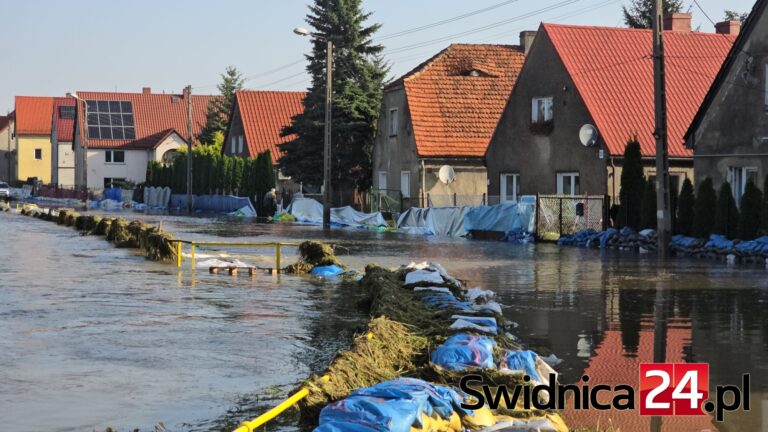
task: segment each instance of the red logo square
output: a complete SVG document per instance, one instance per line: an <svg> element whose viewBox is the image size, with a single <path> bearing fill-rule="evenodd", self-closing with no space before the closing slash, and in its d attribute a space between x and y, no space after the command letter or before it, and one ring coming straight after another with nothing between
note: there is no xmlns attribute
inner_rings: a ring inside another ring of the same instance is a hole
<svg viewBox="0 0 768 432"><path fill-rule="evenodd" d="M640 365L640 415L647 416L676 416L707 415L702 408L703 403L708 397L709 373L709 364L701 363L678 364L662 363L645 363Z"/></svg>
<svg viewBox="0 0 768 432"><path fill-rule="evenodd" d="M674 407L672 403L674 365L670 363L645 363L640 365L640 415L645 416L665 416L674 414Z"/></svg>

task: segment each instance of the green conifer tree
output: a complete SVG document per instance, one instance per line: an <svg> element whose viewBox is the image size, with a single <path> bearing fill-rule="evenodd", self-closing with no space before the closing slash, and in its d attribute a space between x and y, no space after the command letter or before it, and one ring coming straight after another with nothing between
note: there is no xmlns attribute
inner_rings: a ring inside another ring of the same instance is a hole
<svg viewBox="0 0 768 432"><path fill-rule="evenodd" d="M678 201L677 216L676 233L691 237L693 227L694 213L695 199L693 186L690 180L686 178L683 183Z"/></svg>
<svg viewBox="0 0 768 432"><path fill-rule="evenodd" d="M221 76L222 81L217 87L220 93L221 97L210 100L207 108L206 117L206 125L198 136L198 140L202 143L208 145L216 142L216 133L224 133L229 125L231 112L234 102L235 96L235 92L242 88L244 81L241 73L233 66L228 66L225 71Z"/></svg>
<svg viewBox="0 0 768 432"><path fill-rule="evenodd" d="M699 238L708 238L713 233L715 209L717 205L717 196L713 186L713 182L710 178L706 178L699 186L698 192L696 196L694 207L694 216L692 230L692 236Z"/></svg>
<svg viewBox="0 0 768 432"><path fill-rule="evenodd" d="M636 137L629 140L625 148L620 183L620 204L618 218L619 226L628 226L637 229L640 224L640 215L643 195L645 190L645 183L642 164L640 145Z"/></svg>
<svg viewBox="0 0 768 432"><path fill-rule="evenodd" d="M622 6L622 10L624 18L625 25L631 28L646 29L652 28L654 16L654 0L631 0L630 7ZM664 11L664 15L681 11L683 4L682 0L663 0L662 7Z"/></svg>
<svg viewBox="0 0 768 432"><path fill-rule="evenodd" d="M655 182L649 181L645 181L645 188L642 200L641 209L640 229L657 229L657 224L656 210L657 208L656 198L657 200Z"/></svg>
<svg viewBox="0 0 768 432"><path fill-rule="evenodd" d="M757 237L760 228L761 220L761 208L763 204L763 195L759 188L751 181L746 184L744 193L741 198L740 207L740 213L738 229L738 237L743 240L751 240Z"/></svg>
<svg viewBox="0 0 768 432"><path fill-rule="evenodd" d="M738 233L739 213L732 192L730 183L726 181L722 183L718 195L715 213L715 217L713 229L713 233L720 234L732 239L736 237Z"/></svg>

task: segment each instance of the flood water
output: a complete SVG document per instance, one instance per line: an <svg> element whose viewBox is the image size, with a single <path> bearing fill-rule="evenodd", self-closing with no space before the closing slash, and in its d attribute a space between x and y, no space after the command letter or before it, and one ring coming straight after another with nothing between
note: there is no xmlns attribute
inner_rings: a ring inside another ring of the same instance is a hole
<svg viewBox="0 0 768 432"><path fill-rule="evenodd" d="M241 420L262 412L313 371L322 371L336 350L345 347L368 319L358 306L359 296L353 285L326 284L309 278L264 276L231 278L149 262L96 237L80 237L74 230L26 217L0 214L0 345L0 426L15 431L67 431L141 428L148 431L161 420L169 430L227 430ZM455 276L498 293L506 318L519 324L516 333L525 344L564 359L557 368L564 382L575 382L586 373L594 384L637 384L639 363L653 361L654 303L660 293L666 339L665 361L710 363L710 386L741 383L741 374L751 373L751 411L727 413L725 423L713 423L709 417L664 418L662 431L768 431L768 315L763 313L768 301L768 271L762 267L689 259L674 259L661 266L653 255L556 247L552 245L522 245L338 229L327 234L317 227L256 224L240 220L141 216L185 239L254 241L322 239L338 244L342 262L360 269L370 262L393 267L408 261L436 260ZM650 431L650 420L633 412L565 411L570 427L616 426L622 431ZM271 262L271 251L226 251L246 262ZM222 250L198 250L198 254L220 254ZM290 248L283 262L292 261Z"/></svg>

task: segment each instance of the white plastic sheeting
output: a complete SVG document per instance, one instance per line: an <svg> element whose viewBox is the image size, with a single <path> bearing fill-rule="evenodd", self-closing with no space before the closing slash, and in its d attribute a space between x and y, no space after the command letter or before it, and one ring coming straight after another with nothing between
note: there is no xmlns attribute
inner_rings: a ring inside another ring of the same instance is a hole
<svg viewBox="0 0 768 432"><path fill-rule="evenodd" d="M163 188L159 187L146 187L144 190L144 203L147 207L154 208L166 208L169 203L171 195L171 189L168 187Z"/></svg>
<svg viewBox="0 0 768 432"><path fill-rule="evenodd" d="M246 207L255 212L251 203L247 197L240 197L229 195L193 195L193 209L209 212L224 213L234 212ZM174 194L170 196L170 207L175 208L186 208L187 202L187 195L183 194Z"/></svg>
<svg viewBox="0 0 768 432"><path fill-rule="evenodd" d="M428 269L422 269L407 273L405 279L405 284L426 283L442 284L445 282L443 278L439 272Z"/></svg>
<svg viewBox="0 0 768 432"><path fill-rule="evenodd" d="M534 217L536 196L523 196L519 203L507 203L490 206L473 207L467 214L464 219L464 229L468 232L473 230L480 231L491 231L509 233L515 231L534 232Z"/></svg>
<svg viewBox="0 0 768 432"><path fill-rule="evenodd" d="M466 215L473 207L463 207L420 208L411 208L401 214L397 224L398 230L414 234L432 235L458 237L468 234L464 227L464 220Z"/></svg>
<svg viewBox="0 0 768 432"><path fill-rule="evenodd" d="M335 224L346 226L387 226L387 223L383 216L380 212L372 213L363 213L356 210L349 206L336 208L331 208L331 222ZM298 222L317 224L322 224L323 210L323 205L314 199L306 198L295 198L288 207L286 211L295 217Z"/></svg>

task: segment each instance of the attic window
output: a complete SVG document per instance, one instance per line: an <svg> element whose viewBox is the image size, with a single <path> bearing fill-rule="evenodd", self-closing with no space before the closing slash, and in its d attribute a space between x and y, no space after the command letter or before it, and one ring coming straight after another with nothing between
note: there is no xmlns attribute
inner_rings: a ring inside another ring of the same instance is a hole
<svg viewBox="0 0 768 432"><path fill-rule="evenodd" d="M493 76L481 70L477 69L468 69L459 73L459 75L463 76L472 77L490 77Z"/></svg>

